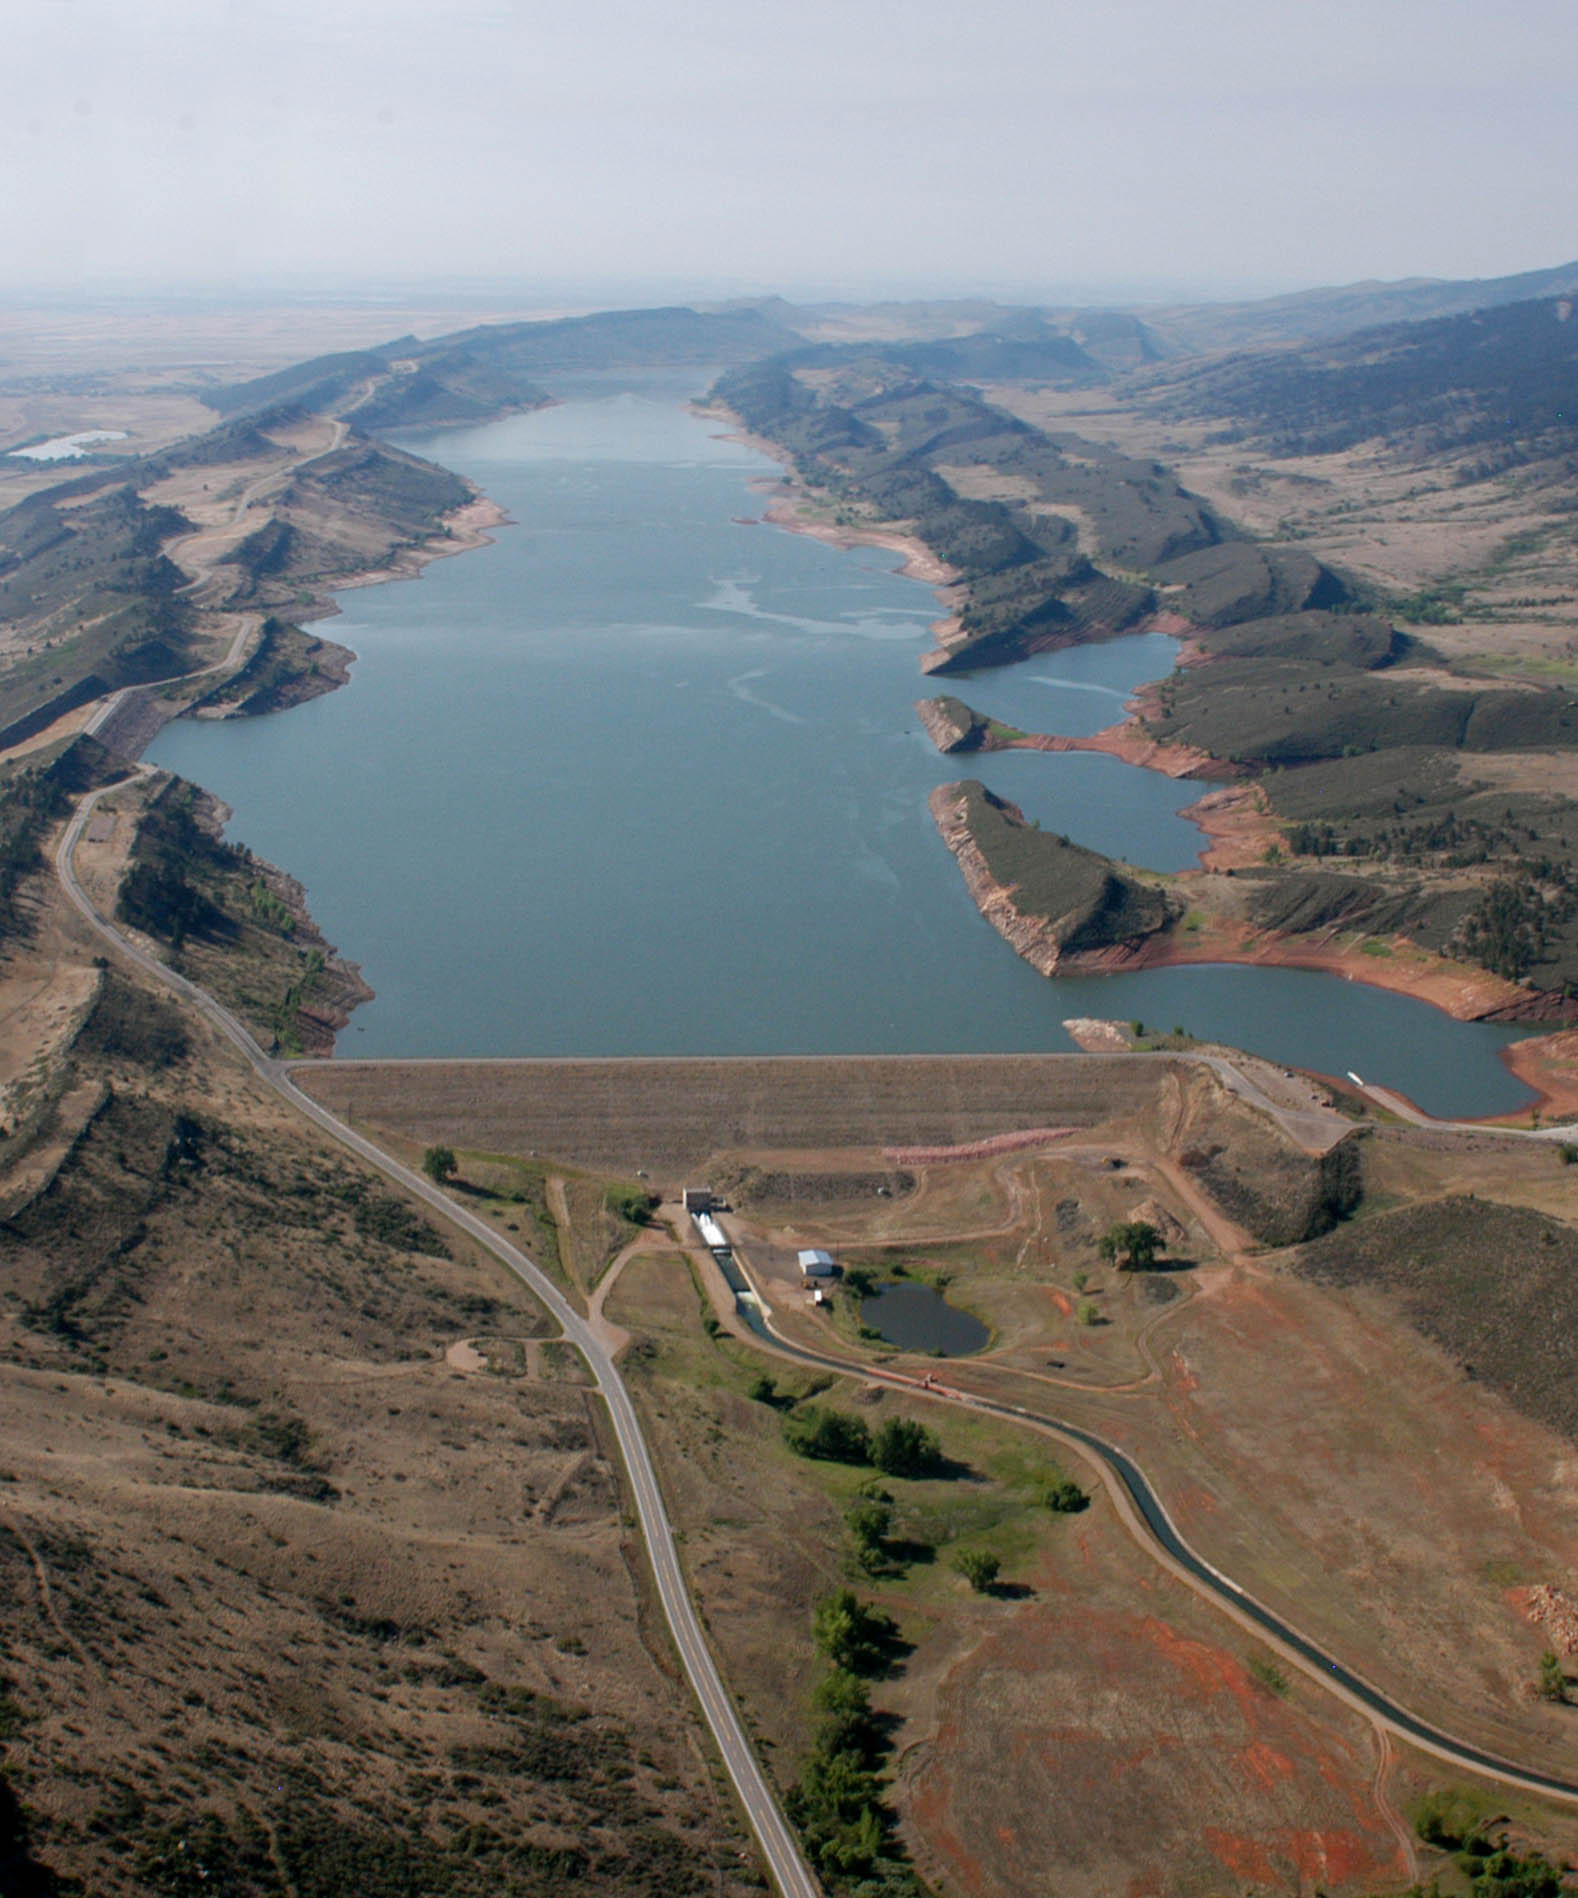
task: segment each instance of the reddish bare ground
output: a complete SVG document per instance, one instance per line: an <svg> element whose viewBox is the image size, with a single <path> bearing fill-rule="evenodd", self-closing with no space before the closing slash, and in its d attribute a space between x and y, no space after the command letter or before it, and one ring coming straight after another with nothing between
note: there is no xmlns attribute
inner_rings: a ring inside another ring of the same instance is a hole
<svg viewBox="0 0 1578 1898"><path fill-rule="evenodd" d="M1299 1681L1284 1698L1252 1677L1244 1655L1218 1644L1222 1632L1175 1583L1155 1574L1124 1580L1121 1534L1109 1520L1093 1520L1061 1541L1056 1574L1037 1576L1041 1597L1029 1606L978 1614L978 1639L936 1682L934 1736L909 1751L903 1770L905 1827L923 1875L972 1898L1016 1898L1027 1889L1023 1868L1056 1866L1059 1898L1220 1891L1227 1879L1291 1890L1355 1891L1405 1883L1411 1875L1395 1818L1375 1796L1379 1756L1367 1725Z"/></svg>
<svg viewBox="0 0 1578 1898"><path fill-rule="evenodd" d="M982 1158L1041 1146L1067 1137L1075 1129L1063 1128L1034 1128L958 1145L942 1146L883 1148L883 1159L902 1165L927 1165Z"/></svg>
<svg viewBox="0 0 1578 1898"><path fill-rule="evenodd" d="M1505 1057L1515 1075L1538 1093L1540 1112L1559 1118L1578 1116L1578 1029L1515 1043Z"/></svg>
<svg viewBox="0 0 1578 1898"><path fill-rule="evenodd" d="M1268 811L1263 793L1258 785L1239 783L1212 791L1180 813L1203 831L1207 844L1200 857L1201 868L1208 871L1247 868L1263 862L1270 846L1283 844L1282 830Z"/></svg>
<svg viewBox="0 0 1578 1898"><path fill-rule="evenodd" d="M1100 752L1172 778L1195 777L1224 780L1245 776L1243 768L1215 758L1199 748L1176 744L1164 744L1150 737L1138 720L1130 719L1090 735L1076 737L1030 733L1018 738L988 741L980 749L1022 749L1049 752Z"/></svg>

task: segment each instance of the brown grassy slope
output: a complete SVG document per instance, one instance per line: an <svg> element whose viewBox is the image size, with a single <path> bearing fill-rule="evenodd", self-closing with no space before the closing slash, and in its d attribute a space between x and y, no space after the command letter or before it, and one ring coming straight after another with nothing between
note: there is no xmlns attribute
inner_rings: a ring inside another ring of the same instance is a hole
<svg viewBox="0 0 1578 1898"><path fill-rule="evenodd" d="M1244 1107L1212 1072L1196 1071L1182 1093L1172 1138L1179 1164L1194 1176L1220 1208L1264 1245L1287 1246L1319 1235L1355 1209L1362 1195L1362 1147L1352 1134L1317 1159L1294 1145L1268 1117Z"/></svg>
<svg viewBox="0 0 1578 1898"><path fill-rule="evenodd" d="M1546 1213L1466 1195L1439 1199L1400 1209L1333 1232L1294 1255L1294 1270L1322 1286L1378 1289L1422 1333L1522 1412L1570 1436L1578 1435L1578 1230Z"/></svg>
<svg viewBox="0 0 1578 1898"><path fill-rule="evenodd" d="M208 1889L262 1895L548 1893L575 1876L600 1893L737 1892L750 1867L643 1595L641 1556L623 1524L599 1409L538 1343L543 1315L482 1257L446 1239L362 1167L317 1143L166 1005L113 982L72 1052L56 1118L71 1114L58 1171L0 1226L0 1668L6 1693L1 1771L31 1815L34 1857L98 1895L187 1891L199 1863ZM522 1340L494 1358L516 1374L487 1376L466 1339Z"/></svg>

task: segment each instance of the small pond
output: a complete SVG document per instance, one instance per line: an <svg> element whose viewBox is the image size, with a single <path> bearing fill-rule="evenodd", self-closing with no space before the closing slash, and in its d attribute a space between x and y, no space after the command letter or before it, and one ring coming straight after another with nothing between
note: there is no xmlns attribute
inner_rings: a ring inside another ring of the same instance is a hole
<svg viewBox="0 0 1578 1898"><path fill-rule="evenodd" d="M982 1349L989 1342L990 1330L975 1317L950 1305L938 1291L925 1284L907 1282L883 1285L861 1302L861 1322L879 1332L887 1341L904 1349L951 1357L967 1355Z"/></svg>

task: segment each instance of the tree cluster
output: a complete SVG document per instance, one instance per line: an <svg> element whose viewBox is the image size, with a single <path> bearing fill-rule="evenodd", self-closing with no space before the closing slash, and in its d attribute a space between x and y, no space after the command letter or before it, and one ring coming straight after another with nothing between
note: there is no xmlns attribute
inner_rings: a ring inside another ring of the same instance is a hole
<svg viewBox="0 0 1578 1898"><path fill-rule="evenodd" d="M863 1603L847 1589L819 1604L813 1621L816 1642L833 1666L817 1687L813 1702L820 1718L799 1782L784 1802L816 1870L834 1891L870 1898L917 1898L919 1887L895 1839L892 1816L884 1802L880 1771L889 1747L884 1722L872 1709L865 1679L885 1668L897 1631L891 1617Z"/></svg>
<svg viewBox="0 0 1578 1898"><path fill-rule="evenodd" d="M798 1454L813 1459L874 1466L886 1474L914 1478L935 1473L945 1467L940 1442L934 1431L908 1418L890 1417L873 1433L864 1420L852 1414L813 1404L799 1404L784 1420L785 1443Z"/></svg>

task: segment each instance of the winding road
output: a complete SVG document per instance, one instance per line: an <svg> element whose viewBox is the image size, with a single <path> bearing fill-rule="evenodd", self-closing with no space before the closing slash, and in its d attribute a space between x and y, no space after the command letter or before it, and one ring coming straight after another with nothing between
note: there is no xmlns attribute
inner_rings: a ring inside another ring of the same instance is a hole
<svg viewBox="0 0 1578 1898"><path fill-rule="evenodd" d="M256 1075L306 1119L471 1237L508 1268L558 1322L564 1335L585 1357L611 1418L637 1509L660 1601L681 1661L774 1880L784 1898L821 1898L821 1891L781 1813L708 1647L679 1563L671 1525L633 1402L600 1332L578 1314L555 1285L523 1252L419 1173L399 1163L298 1089L284 1064L266 1055L241 1022L208 994L129 939L99 915L76 877L73 860L83 829L102 796L118 787L106 786L83 797L56 850L56 870L67 897L95 934L118 954L177 995L239 1051Z"/></svg>

